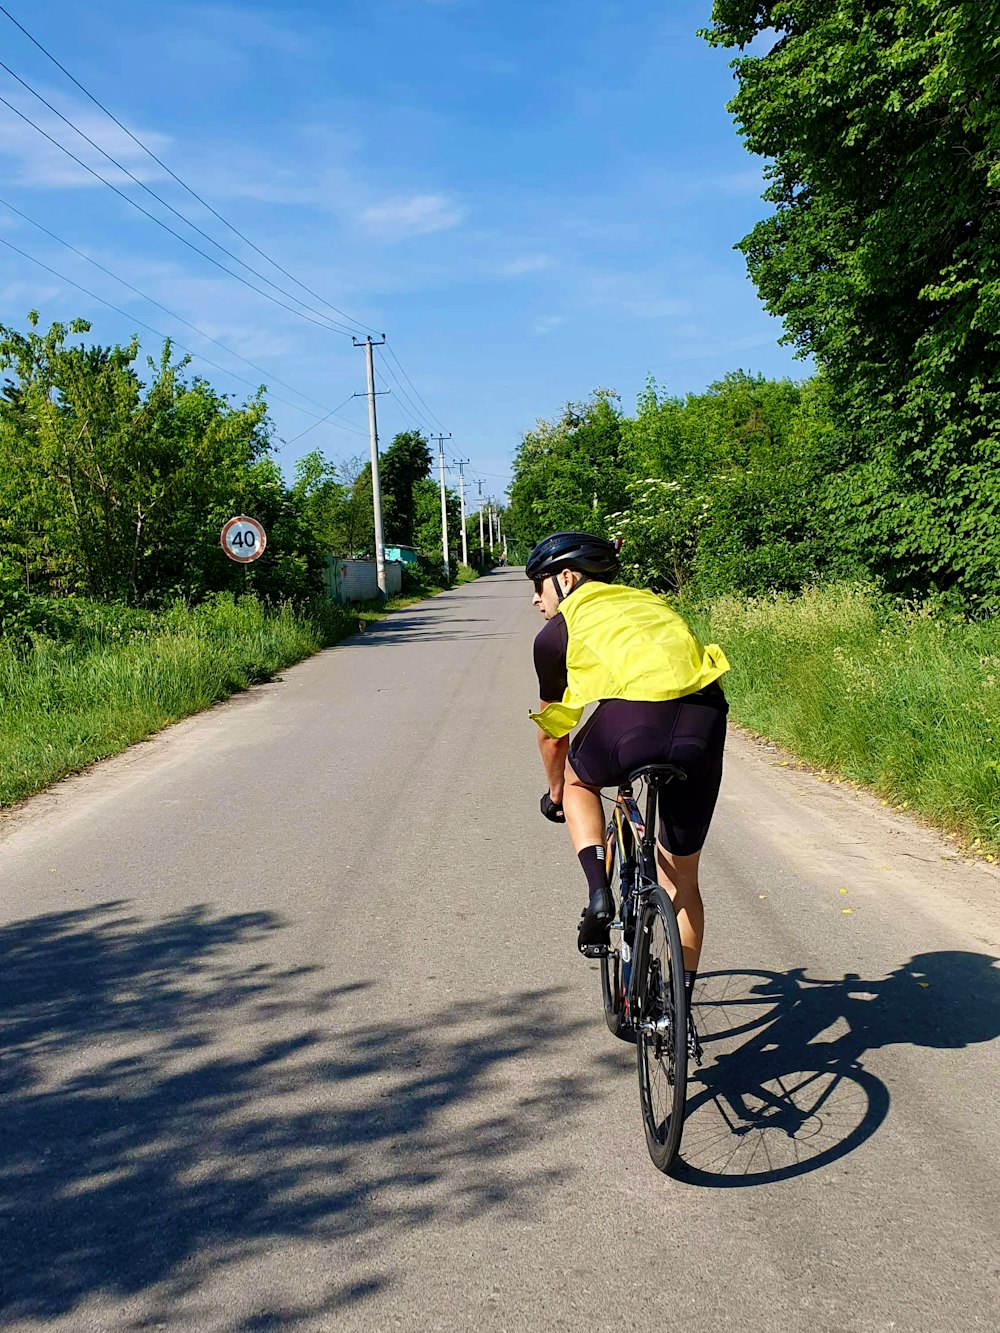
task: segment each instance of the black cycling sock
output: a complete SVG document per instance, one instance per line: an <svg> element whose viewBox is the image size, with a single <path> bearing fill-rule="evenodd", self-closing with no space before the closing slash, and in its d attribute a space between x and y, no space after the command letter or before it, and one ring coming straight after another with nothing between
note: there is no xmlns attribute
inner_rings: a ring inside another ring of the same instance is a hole
<svg viewBox="0 0 1000 1333"><path fill-rule="evenodd" d="M684 978L685 976L685 987L687 1003L690 1010L693 1000L693 993L696 981L697 973L696 969L689 970L685 969Z"/></svg>
<svg viewBox="0 0 1000 1333"><path fill-rule="evenodd" d="M577 855L587 880L590 894L608 887L608 882L605 858L605 849L603 845L595 845L582 849Z"/></svg>

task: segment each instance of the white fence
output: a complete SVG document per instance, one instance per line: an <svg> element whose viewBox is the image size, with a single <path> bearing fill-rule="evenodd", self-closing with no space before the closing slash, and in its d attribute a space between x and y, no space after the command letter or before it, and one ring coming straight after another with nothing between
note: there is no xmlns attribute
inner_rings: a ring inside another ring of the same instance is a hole
<svg viewBox="0 0 1000 1333"><path fill-rule="evenodd" d="M375 562L328 557L324 570L324 584L327 595L335 602L344 603L375 599L378 595L377 570ZM386 587L388 595L398 594L402 589L402 562L386 561Z"/></svg>

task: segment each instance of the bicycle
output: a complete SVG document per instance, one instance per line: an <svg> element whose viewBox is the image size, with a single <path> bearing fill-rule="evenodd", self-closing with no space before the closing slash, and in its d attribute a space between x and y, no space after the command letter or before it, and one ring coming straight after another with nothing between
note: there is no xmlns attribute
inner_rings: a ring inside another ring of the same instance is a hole
<svg viewBox="0 0 1000 1333"><path fill-rule="evenodd" d="M611 1033L636 1044L640 1097L646 1141L652 1162L661 1172L668 1172L676 1159L683 1128L686 1097L689 1023L682 949L676 916L670 898L657 881L655 851L658 810L663 788L673 781L685 781L688 775L674 765L656 764L637 768L619 787L606 834L606 862L613 895L617 886L618 914L610 927L621 934L599 953L605 1016ZM639 782L645 782L645 813L641 811L632 790Z"/></svg>

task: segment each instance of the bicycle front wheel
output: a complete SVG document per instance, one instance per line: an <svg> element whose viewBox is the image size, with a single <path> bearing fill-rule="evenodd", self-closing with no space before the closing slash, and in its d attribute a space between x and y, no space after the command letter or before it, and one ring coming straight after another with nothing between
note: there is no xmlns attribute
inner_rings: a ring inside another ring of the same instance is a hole
<svg viewBox="0 0 1000 1333"><path fill-rule="evenodd" d="M670 899L659 886L651 891L643 907L635 964L637 970L634 1021L637 1039L638 1073L645 1134L650 1156L659 1171L668 1172L676 1159L683 1127L687 1078L687 1016L682 949L676 917Z"/></svg>

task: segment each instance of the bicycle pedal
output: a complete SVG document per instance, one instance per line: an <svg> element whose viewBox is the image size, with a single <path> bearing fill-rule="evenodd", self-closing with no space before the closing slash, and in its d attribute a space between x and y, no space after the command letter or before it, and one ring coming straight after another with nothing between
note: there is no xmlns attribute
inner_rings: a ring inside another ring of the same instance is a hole
<svg viewBox="0 0 1000 1333"><path fill-rule="evenodd" d="M588 945L578 946L582 955L591 959L598 959L608 957L610 953L609 947L605 945L592 944Z"/></svg>

